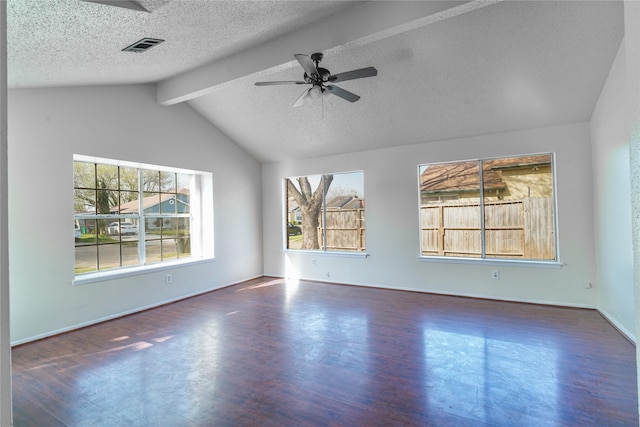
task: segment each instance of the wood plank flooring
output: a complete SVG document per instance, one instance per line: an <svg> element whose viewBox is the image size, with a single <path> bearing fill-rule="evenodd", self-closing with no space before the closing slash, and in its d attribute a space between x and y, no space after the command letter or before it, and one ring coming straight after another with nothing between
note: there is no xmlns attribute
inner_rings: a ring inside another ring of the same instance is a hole
<svg viewBox="0 0 640 427"><path fill-rule="evenodd" d="M13 353L14 426L127 426L277 426L638 426L635 348L595 311L473 299L311 282L289 283L277 278L261 278L172 304L14 348Z"/></svg>

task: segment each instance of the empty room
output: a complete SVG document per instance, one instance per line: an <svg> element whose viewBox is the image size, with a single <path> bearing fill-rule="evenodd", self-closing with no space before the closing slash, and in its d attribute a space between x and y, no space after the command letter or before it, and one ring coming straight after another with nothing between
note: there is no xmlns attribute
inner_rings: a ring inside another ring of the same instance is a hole
<svg viewBox="0 0 640 427"><path fill-rule="evenodd" d="M640 1L377 1L5 0L0 7L0 426L638 426L637 324L640 250Z"/></svg>

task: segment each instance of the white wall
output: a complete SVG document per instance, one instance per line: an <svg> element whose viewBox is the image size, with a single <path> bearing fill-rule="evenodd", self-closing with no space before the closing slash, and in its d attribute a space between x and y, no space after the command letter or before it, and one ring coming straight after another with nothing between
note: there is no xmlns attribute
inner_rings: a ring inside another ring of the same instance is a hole
<svg viewBox="0 0 640 427"><path fill-rule="evenodd" d="M10 426L12 421L11 369L9 301L8 244L6 237L0 237L0 426ZM7 190L8 186L7 161L7 152L8 148L7 137L7 64L6 2L0 2L0 236L6 236L8 231L8 209Z"/></svg>
<svg viewBox="0 0 640 427"><path fill-rule="evenodd" d="M585 289L585 284L595 282L592 202L591 149L588 122L571 125L429 143L343 155L263 165L263 197L265 274L280 276L297 274L303 278L442 293L576 306L596 307L596 290ZM419 261L417 164L424 163L534 153L556 152L560 259L565 264L562 268L551 268L479 265ZM283 179L288 176L346 171L365 170L366 234L368 258L354 258L301 253L283 255ZM502 275L499 280L491 279L490 271L498 267ZM327 270L331 278L326 279Z"/></svg>
<svg viewBox="0 0 640 427"><path fill-rule="evenodd" d="M631 121L631 128L629 133L632 217L632 235L633 243L635 306L636 313L640 314L640 265L640 3L636 1L624 1L625 23L625 56L627 81L626 85ZM640 346L636 346L636 356L637 366L640 366ZM640 316L636 314L636 334L640 327ZM640 370L637 370L639 389L640 391Z"/></svg>
<svg viewBox="0 0 640 427"><path fill-rule="evenodd" d="M151 85L131 86L9 90L9 228L12 343L20 342L131 311L262 275L261 169L259 164L185 104L165 108L156 104L156 88ZM73 217L72 162L74 153L205 171L213 174L214 199L215 261L173 269L173 285L164 284L164 271L73 287L74 269L74 244L67 227Z"/></svg>
<svg viewBox="0 0 640 427"><path fill-rule="evenodd" d="M590 121L593 154L594 214L596 252L598 308L630 338L635 339L635 310L632 296L634 291L633 276L633 250L631 230L631 192L629 148L630 115L626 82L625 59L625 46L624 41L620 47Z"/></svg>

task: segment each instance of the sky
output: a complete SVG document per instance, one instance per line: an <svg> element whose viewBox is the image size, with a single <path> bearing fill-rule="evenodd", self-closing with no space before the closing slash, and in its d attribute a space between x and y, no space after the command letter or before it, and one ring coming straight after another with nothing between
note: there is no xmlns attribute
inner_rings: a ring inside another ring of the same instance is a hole
<svg viewBox="0 0 640 427"><path fill-rule="evenodd" d="M363 171L353 171L355 172L333 173L333 180L329 190L330 193L340 189L340 190L344 190L340 193L349 193L357 195L360 198L364 198L364 186ZM320 182L321 174L316 175L309 175L308 178L313 190L315 190ZM299 189L296 177L292 177L291 179L294 185Z"/></svg>

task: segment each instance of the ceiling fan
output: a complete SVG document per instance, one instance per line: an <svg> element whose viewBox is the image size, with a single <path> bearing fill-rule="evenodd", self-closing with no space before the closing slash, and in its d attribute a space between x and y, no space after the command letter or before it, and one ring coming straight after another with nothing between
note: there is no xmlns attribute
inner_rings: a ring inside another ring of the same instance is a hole
<svg viewBox="0 0 640 427"><path fill-rule="evenodd" d="M329 70L318 66L323 57L323 53L314 53L310 56L305 54L295 54L294 56L298 61L304 70L303 81L282 81L256 82L255 86L282 85L295 84L297 85L310 84L311 88L305 90L298 98L293 105L295 107L301 106L310 98L319 98L326 91L341 98L353 103L360 99L360 96L332 84L332 83L341 82L362 78L376 76L378 71L373 67L368 67L336 74L332 74Z"/></svg>

